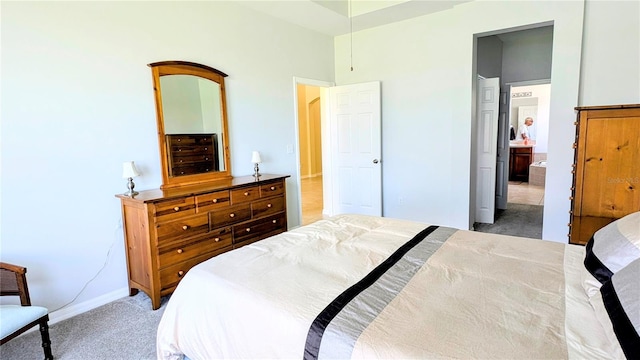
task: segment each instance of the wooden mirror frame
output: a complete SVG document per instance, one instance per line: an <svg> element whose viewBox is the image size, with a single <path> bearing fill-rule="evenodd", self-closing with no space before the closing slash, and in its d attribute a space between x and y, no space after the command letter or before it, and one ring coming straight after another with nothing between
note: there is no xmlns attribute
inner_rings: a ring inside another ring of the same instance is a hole
<svg viewBox="0 0 640 360"><path fill-rule="evenodd" d="M224 79L227 75L219 70L197 63L182 61L165 61L147 64L152 70L157 119L157 130L160 153L163 183L160 189L167 189L207 183L231 178L231 166L229 148L229 140ZM162 102L162 92L160 84L160 77L167 75L191 75L211 80L219 84L221 101L220 107L221 111L221 126L223 134L221 139L223 152L222 157L224 164L224 170L220 171L178 176L171 176L165 133L164 116Z"/></svg>

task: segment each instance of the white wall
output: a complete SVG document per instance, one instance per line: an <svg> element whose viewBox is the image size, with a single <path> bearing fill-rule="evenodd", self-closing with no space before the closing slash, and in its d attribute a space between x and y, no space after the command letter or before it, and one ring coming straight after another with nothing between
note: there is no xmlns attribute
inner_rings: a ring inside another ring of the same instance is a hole
<svg viewBox="0 0 640 360"><path fill-rule="evenodd" d="M113 195L126 191L126 182L121 177L122 161L134 160L144 175L136 179L136 190L157 188L161 183L151 71L147 63L166 60L194 61L216 68L230 75L226 78L232 169L234 176L252 173L251 150L259 150L263 157L262 171L266 173L293 174L287 183L290 226L299 224L295 154L286 154L286 144L295 144L294 104L292 80L295 76L333 81L333 38L265 16L230 2L159 2L3 2L1 16L2 48L1 61L2 115L1 260L27 266L32 302L55 310L69 302L89 283L73 304L99 305L128 293L119 200Z"/></svg>
<svg viewBox="0 0 640 360"><path fill-rule="evenodd" d="M583 3L578 1L556 2L515 2L478 1L463 4L451 10L355 33L353 37L354 72L349 71L349 35L336 37L336 83L343 84L375 80L382 80L383 136L383 196L385 216L413 219L468 229L470 220L470 185L476 180L470 170L474 85L473 66L473 34L489 34L497 30L553 21L554 27L554 60L552 74L553 90L552 94L551 117L573 119L573 108L577 103ZM567 121L568 126L560 126L555 137L549 140L564 144L564 149L558 151L557 167L563 169L571 163L573 156L570 146L573 122ZM562 224L544 223L552 230L545 233L545 238L565 241L567 216L563 214ZM562 169L562 180L549 193L560 192L567 195L571 180ZM566 215L570 205L568 200L554 205L561 212ZM402 206L397 200L401 197L405 198Z"/></svg>
<svg viewBox="0 0 640 360"><path fill-rule="evenodd" d="M585 12L585 26L581 74L579 105L583 106L640 103L640 1L608 1L588 0Z"/></svg>

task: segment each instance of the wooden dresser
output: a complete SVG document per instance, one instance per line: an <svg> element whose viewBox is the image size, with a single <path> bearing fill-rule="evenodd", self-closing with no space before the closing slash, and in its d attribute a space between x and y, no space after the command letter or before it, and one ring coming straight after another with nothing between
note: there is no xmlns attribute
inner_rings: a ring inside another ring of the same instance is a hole
<svg viewBox="0 0 640 360"><path fill-rule="evenodd" d="M132 198L122 195L116 195L121 201L128 270L130 294L134 296L140 289L150 296L154 310L160 308L160 297L171 293L188 270L197 264L219 254L286 231L287 225L285 179L290 176L263 174L257 182L253 176L238 177L205 186L195 186L169 190L154 190L142 191Z"/></svg>
<svg viewBox="0 0 640 360"><path fill-rule="evenodd" d="M170 135L166 135L166 139L168 159L168 168L170 172L170 176L179 176L211 172L219 170L218 148L217 134L174 134Z"/></svg>
<svg viewBox="0 0 640 360"><path fill-rule="evenodd" d="M569 227L569 242L573 244L586 244L595 232L609 223L626 215L640 210L640 104L632 105L577 107L576 140L574 144L575 154L573 169L573 181L571 199L572 203Z"/></svg>

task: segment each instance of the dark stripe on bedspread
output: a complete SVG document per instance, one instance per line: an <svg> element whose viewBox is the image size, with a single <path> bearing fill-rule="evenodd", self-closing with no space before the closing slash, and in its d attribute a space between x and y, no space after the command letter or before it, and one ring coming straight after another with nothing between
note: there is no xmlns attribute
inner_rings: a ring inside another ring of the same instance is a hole
<svg viewBox="0 0 640 360"><path fill-rule="evenodd" d="M343 292L318 315L310 327L305 346L304 359L315 359L329 347L321 345L324 336L331 336L342 339L338 344L332 342L330 348L332 353L329 357L343 357L350 352L355 341L361 332L396 295L424 263L427 259L456 229L434 226L430 226L422 231L395 251L392 255L374 269L360 281ZM439 228L440 237L433 234L432 244L421 250L421 255L405 257L408 253ZM361 319L354 317L356 308L363 305L366 309L365 314ZM385 274L389 275L382 285L374 286ZM394 272L402 274L402 278L397 279L398 275L390 271L394 266L398 269ZM335 330L325 334L328 328L333 326ZM387 289L393 288L387 292L380 291L381 288ZM336 329L345 333L334 333Z"/></svg>

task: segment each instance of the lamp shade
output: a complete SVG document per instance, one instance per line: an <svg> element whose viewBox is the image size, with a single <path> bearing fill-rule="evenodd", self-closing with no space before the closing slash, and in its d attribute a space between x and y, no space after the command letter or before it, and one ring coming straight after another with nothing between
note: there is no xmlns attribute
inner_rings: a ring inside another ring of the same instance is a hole
<svg viewBox="0 0 640 360"><path fill-rule="evenodd" d="M260 163L262 162L260 154L258 151L253 151L252 154L252 158L251 162L254 163Z"/></svg>
<svg viewBox="0 0 640 360"><path fill-rule="evenodd" d="M127 161L123 163L123 172L122 177L125 178L131 178L139 176L140 174L136 167L134 163L134 161Z"/></svg>

